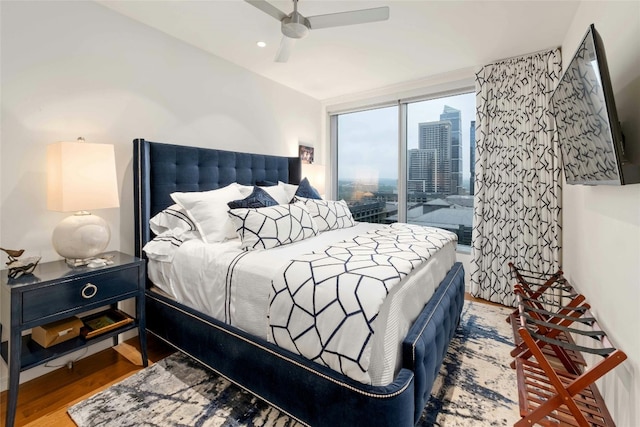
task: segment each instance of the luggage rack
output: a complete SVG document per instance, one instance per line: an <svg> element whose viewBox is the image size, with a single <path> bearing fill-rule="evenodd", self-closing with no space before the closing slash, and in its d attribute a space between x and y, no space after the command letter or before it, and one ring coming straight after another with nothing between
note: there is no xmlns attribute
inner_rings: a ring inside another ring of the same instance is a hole
<svg viewBox="0 0 640 427"><path fill-rule="evenodd" d="M615 425L595 382L626 359L625 353L613 346L590 312L584 296L576 292L562 275L561 271L548 275L524 271L511 264L509 264L516 282L514 289L519 307L506 319L512 324L516 345L510 354L515 357L512 365L517 371L519 402L521 419L513 425L519 427L537 424L545 426L611 426ZM594 365L588 368L583 356L585 352L603 357ZM576 344L572 335L585 337L580 342L593 340L598 345Z"/></svg>
<svg viewBox="0 0 640 427"><path fill-rule="evenodd" d="M509 263L512 276L516 281L514 288L517 297L530 307L536 317L549 323L548 327L555 325L566 327L575 319L580 318L591 307L585 301L585 297L576 293L569 283L563 277L563 272L560 270L552 274L546 274L519 269L514 264ZM541 345L543 353L548 356L557 358L569 372L578 373L576 366L584 367L586 363L581 353L572 349L575 343L571 335L564 330L559 329L549 333L550 337L568 344L564 346L557 345L553 346ZM511 352L512 357L530 358L531 353L518 332L520 325L520 311L517 307L506 320L512 325L516 346ZM589 315L579 321L588 325L594 319ZM569 304L564 305L560 302L570 298ZM515 358L510 367L515 368ZM549 308L556 309L556 312L550 312ZM543 333L547 328L541 328Z"/></svg>

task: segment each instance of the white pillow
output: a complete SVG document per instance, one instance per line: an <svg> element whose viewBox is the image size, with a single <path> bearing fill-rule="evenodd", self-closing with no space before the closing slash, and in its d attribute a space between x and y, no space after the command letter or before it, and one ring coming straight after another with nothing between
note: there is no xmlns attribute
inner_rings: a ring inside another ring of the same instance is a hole
<svg viewBox="0 0 640 427"><path fill-rule="evenodd" d="M286 195L288 199L287 203L290 203L293 199L297 191L299 185L295 185L286 183L279 181L278 186L283 188L285 191Z"/></svg>
<svg viewBox="0 0 640 427"><path fill-rule="evenodd" d="M275 200L280 204L289 204L293 198L288 198L287 194L284 188L278 185L273 186L264 186L258 187L266 192Z"/></svg>
<svg viewBox="0 0 640 427"><path fill-rule="evenodd" d="M198 231L188 231L168 230L155 237L144 246L143 249L148 258L158 261L169 262L172 260L176 251L182 244L184 242L191 239L200 239Z"/></svg>
<svg viewBox="0 0 640 427"><path fill-rule="evenodd" d="M235 183L222 188L214 190L202 192L176 192L171 194L172 199L186 210L188 214L193 220L204 241L207 243L221 242L225 240L237 237L233 225L228 216L228 208L227 203L231 201L241 199L244 197Z"/></svg>
<svg viewBox="0 0 640 427"><path fill-rule="evenodd" d="M319 231L323 231L351 227L356 225L351 212L344 200L336 201L312 199L296 197L296 200L302 201L305 205L318 225Z"/></svg>
<svg viewBox="0 0 640 427"><path fill-rule="evenodd" d="M150 228L156 236L161 234L169 230L173 230L175 234L179 234L179 232L193 231L197 230L196 226L192 219L188 216L187 211L178 204L174 204L163 210L150 219Z"/></svg>
<svg viewBox="0 0 640 427"><path fill-rule="evenodd" d="M238 183L234 183L231 185L236 185L240 192L242 193L243 197L246 197L250 195L253 191L253 185L243 185Z"/></svg>
<svg viewBox="0 0 640 427"><path fill-rule="evenodd" d="M316 224L309 212L301 202L294 204L285 204L261 208L243 208L230 210L229 216L235 225L237 233L241 239L241 248L246 250L267 249L291 243L318 235L318 229Z"/></svg>

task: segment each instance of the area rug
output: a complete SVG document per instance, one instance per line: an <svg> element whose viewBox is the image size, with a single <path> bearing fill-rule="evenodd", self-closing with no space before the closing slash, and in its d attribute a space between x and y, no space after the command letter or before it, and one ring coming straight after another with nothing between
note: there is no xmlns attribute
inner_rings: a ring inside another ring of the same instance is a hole
<svg viewBox="0 0 640 427"><path fill-rule="evenodd" d="M176 353L70 408L67 412L79 427L115 426L197 426L298 427L299 423L181 354ZM509 367L512 342L510 327L505 321L509 309L466 301L463 311L461 323L451 344L429 401L418 424L419 427L438 426L454 427L479 426L510 426L519 418L517 408L517 390L515 372Z"/></svg>

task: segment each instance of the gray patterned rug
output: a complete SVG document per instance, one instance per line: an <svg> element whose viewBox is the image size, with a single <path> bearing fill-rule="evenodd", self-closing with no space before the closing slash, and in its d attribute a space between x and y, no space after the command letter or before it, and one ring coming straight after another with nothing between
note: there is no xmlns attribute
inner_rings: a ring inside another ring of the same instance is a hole
<svg viewBox="0 0 640 427"><path fill-rule="evenodd" d="M79 427L112 426L216 426L279 427L300 426L295 421L211 372L186 356L176 353L84 401L69 408L68 413ZM422 427L433 426L511 426L518 418L515 372L509 367L512 342L510 326L504 321L509 309L468 302L464 306L461 324L452 342L428 404L418 425Z"/></svg>

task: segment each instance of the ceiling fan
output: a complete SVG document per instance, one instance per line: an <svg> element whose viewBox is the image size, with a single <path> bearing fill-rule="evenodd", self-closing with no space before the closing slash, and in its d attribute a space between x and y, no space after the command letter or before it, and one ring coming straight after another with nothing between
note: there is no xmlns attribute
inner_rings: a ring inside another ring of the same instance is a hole
<svg viewBox="0 0 640 427"><path fill-rule="evenodd" d="M320 15L306 17L297 12L297 6L298 0L293 0L294 6L293 12L288 15L264 0L244 0L264 12L272 16L281 22L281 29L283 37L275 59L276 62L286 62L290 55L296 40L303 38L313 29L350 25L386 20L389 18L389 7L383 7L374 8Z"/></svg>

